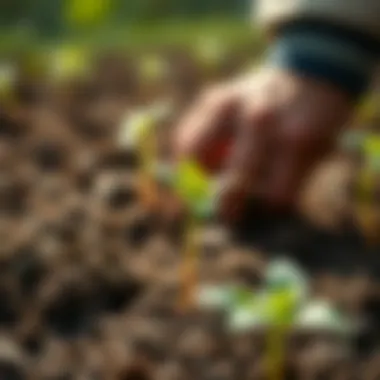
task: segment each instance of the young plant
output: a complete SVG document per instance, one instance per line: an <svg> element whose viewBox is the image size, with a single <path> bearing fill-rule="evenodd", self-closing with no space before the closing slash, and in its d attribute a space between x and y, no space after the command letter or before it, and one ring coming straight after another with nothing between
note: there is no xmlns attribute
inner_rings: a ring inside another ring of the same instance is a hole
<svg viewBox="0 0 380 380"><path fill-rule="evenodd" d="M194 306L196 301L197 279L197 265L199 261L199 248L196 237L199 230L203 227L204 221L214 214L215 189L215 185L196 162L191 161L178 162L172 173L171 185L174 192L183 202L187 210L188 220L184 248L184 254L182 270L183 289L181 296L180 305L182 309L187 310Z"/></svg>

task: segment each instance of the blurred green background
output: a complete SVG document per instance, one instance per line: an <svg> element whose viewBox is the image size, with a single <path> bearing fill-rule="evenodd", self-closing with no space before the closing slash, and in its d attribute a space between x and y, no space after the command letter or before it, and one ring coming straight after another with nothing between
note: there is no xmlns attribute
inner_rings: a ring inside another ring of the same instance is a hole
<svg viewBox="0 0 380 380"><path fill-rule="evenodd" d="M160 43L186 43L211 34L219 36L226 42L246 39L249 28L248 16L249 0L2 0L0 7L0 24L1 32L0 45L2 49L70 41L82 42L87 44L115 44L132 45Z"/></svg>

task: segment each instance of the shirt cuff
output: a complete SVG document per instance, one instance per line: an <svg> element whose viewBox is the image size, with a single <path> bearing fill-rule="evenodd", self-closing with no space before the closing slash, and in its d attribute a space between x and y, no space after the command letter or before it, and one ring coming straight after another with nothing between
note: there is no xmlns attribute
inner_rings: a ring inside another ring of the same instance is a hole
<svg viewBox="0 0 380 380"><path fill-rule="evenodd" d="M270 66L274 66L289 70L298 74L324 81L339 87L356 98L368 89L377 63L378 55L378 44L360 34L321 24L306 23L292 25L282 30L276 38L267 55L267 62Z"/></svg>

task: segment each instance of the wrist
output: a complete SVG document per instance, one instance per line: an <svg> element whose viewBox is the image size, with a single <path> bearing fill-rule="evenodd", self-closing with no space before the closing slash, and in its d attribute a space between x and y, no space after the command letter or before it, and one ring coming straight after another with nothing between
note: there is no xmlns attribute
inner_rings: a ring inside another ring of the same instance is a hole
<svg viewBox="0 0 380 380"><path fill-rule="evenodd" d="M272 46L268 52L267 59L267 65L290 71L297 75L303 76L332 85L342 90L355 99L366 91L370 83L377 63L378 49L377 44L363 36L337 28L319 24L306 22L301 24L292 25L282 30L275 39Z"/></svg>

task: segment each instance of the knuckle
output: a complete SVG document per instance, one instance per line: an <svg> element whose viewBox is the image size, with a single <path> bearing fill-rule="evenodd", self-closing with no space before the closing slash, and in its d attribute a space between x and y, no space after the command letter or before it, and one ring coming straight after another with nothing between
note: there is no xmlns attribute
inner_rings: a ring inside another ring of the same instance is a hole
<svg viewBox="0 0 380 380"><path fill-rule="evenodd" d="M245 114L245 121L249 128L254 132L262 132L262 131L267 129L269 124L272 123L273 119L273 114L270 108L254 109L253 107L252 110L248 109Z"/></svg>
<svg viewBox="0 0 380 380"><path fill-rule="evenodd" d="M283 141L290 147L294 149L299 151L308 150L315 145L319 144L320 140L320 136L318 134L314 133L313 129L307 126L303 125L298 127L288 129L284 131L283 136Z"/></svg>
<svg viewBox="0 0 380 380"><path fill-rule="evenodd" d="M232 99L232 94L227 87L223 86L214 86L203 91L199 98L199 103L203 107L208 109L215 110L226 107L231 101Z"/></svg>

